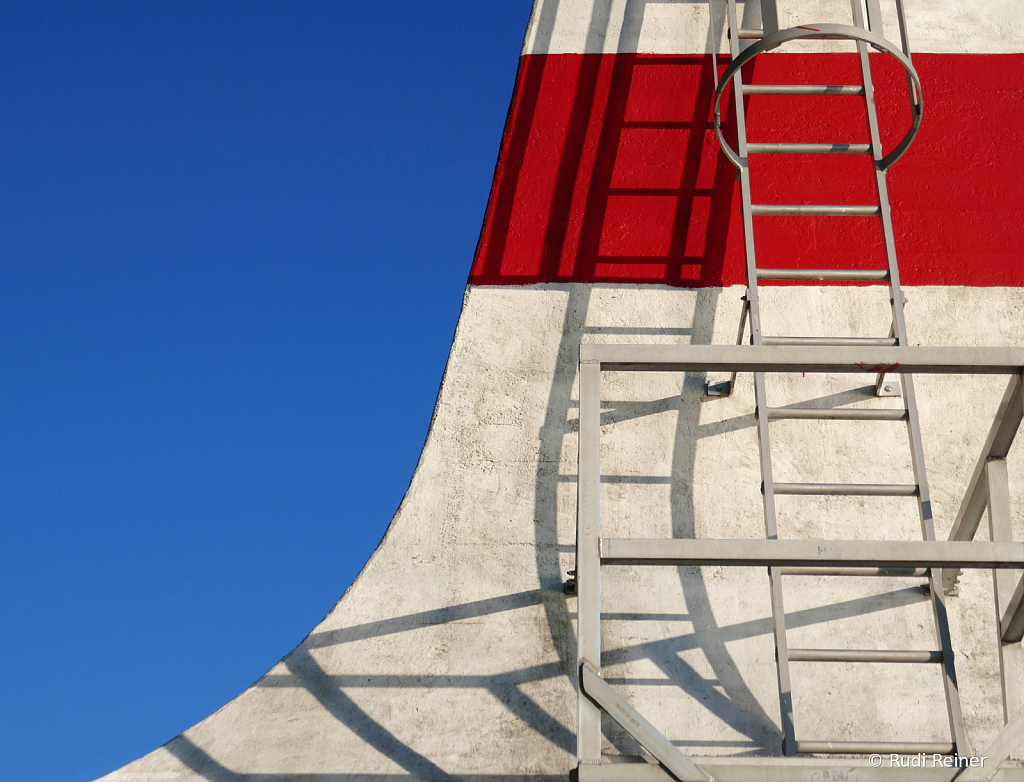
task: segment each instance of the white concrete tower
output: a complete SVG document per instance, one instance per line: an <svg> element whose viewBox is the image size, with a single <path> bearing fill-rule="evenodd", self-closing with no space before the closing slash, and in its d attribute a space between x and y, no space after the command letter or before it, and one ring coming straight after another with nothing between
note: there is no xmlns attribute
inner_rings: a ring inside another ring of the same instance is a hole
<svg viewBox="0 0 1024 782"><path fill-rule="evenodd" d="M712 52L728 52L722 33L725 0L703 0L535 0L483 230L428 439L406 496L380 547L332 611L293 652L235 700L159 749L103 778L107 782L340 782L344 780L564 780L576 767L576 598L562 589L575 560L579 402L577 372L581 343L734 344L745 280L739 185L714 136ZM911 345L1024 347L1024 11L1012 0L905 0L911 46L924 91L921 135L888 178ZM621 567L604 574L602 674L686 755L768 757L782 754L768 581L764 569ZM741 374L731 397L707 397L702 374L611 374L604 380L601 452L602 533L614 537L764 539L752 377ZM937 666L796 663L792 671L797 729L818 741L948 741L946 705ZM786 614L793 646L814 648L929 649L936 640L927 597L918 579L808 579L786 582ZM973 376L951 380L918 377L918 401L938 539L948 536L1000 400L1004 379ZM776 472L780 481L905 483L911 467L905 433L880 422L849 430L831 422L778 421L771 424ZM972 752L980 752L1004 721L990 572L973 569L948 603L965 727ZM760 306L770 334L879 334L891 317L884 285L817 284L763 286ZM768 266L875 269L885 250L876 223L858 218L758 221L760 259ZM792 497L779 500L779 536L785 538L920 540L916 509L902 497ZM866 134L862 98L750 97L747 121L753 140L859 142ZM751 176L759 198L775 203L861 203L874 182L854 156L822 156L811 166L765 157ZM818 42L763 55L752 66L755 82L849 84L859 71L848 46ZM795 374L772 385L773 405L873 407L880 402L861 379ZM892 143L908 120L903 70L874 54L883 142ZM850 20L848 1L778 0L780 27ZM1024 540L1024 460L1013 450L1008 459L1015 540ZM610 756L645 754L633 738L608 720L603 751ZM880 0L887 37L895 38L894 2ZM749 0L741 27L760 27L760 4ZM1007 646L1006 665L1020 665L1018 646Z"/></svg>

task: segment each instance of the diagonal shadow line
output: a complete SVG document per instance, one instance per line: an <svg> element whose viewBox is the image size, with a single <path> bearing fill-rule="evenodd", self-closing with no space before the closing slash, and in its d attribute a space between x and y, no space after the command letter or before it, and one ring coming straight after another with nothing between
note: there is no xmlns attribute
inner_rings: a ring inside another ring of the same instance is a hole
<svg viewBox="0 0 1024 782"><path fill-rule="evenodd" d="M242 782L252 776L230 770L218 762L208 753L182 734L166 744L164 748L190 770L199 775L210 782Z"/></svg>
<svg viewBox="0 0 1024 782"><path fill-rule="evenodd" d="M385 620L328 631L311 633L302 646L308 648L319 648L413 630L423 627L438 625L538 605L544 602L543 590L531 590L405 615Z"/></svg>
<svg viewBox="0 0 1024 782"><path fill-rule="evenodd" d="M489 689L496 699L540 735L567 753L574 753L576 748L576 735L541 707L512 681L503 681L493 684Z"/></svg>
<svg viewBox="0 0 1024 782"><path fill-rule="evenodd" d="M230 770L218 762L208 753L182 734L163 747L190 770L209 782L407 782L414 779L423 779L420 775L394 773L326 772L297 773L293 772L265 773L243 773ZM512 774L461 774L457 776L458 782L564 782L566 774Z"/></svg>
<svg viewBox="0 0 1024 782"><path fill-rule="evenodd" d="M412 774L426 773L431 780L452 780L456 779L427 758L401 741L385 727L368 715L340 688L333 685L326 673L305 648L301 648L283 662L287 668L300 679L304 688L334 717L369 745Z"/></svg>
<svg viewBox="0 0 1024 782"><path fill-rule="evenodd" d="M374 674L370 675L350 674L337 674L328 676L331 685L346 688L404 688L458 689L479 688L493 691L506 687L518 687L523 683L531 683L556 677L561 671L555 670L545 676L524 677L525 681L518 681L519 677L500 675L426 675L410 674L398 675ZM679 686L670 678L639 678L602 676L608 684L644 686ZM258 683L260 687L273 688L291 688L304 686L297 678L290 674L270 674ZM713 686L718 684L718 680L705 678L704 681Z"/></svg>
<svg viewBox="0 0 1024 782"><path fill-rule="evenodd" d="M494 689L497 685L517 687L524 684L562 676L562 666L558 661L496 674L404 674L321 674L321 679L332 687L359 688L387 687L467 688L472 687ZM787 626L794 628L811 626L828 621L867 615L928 601L920 587L909 587L822 606L786 613ZM700 633L693 632L662 639L602 651L602 667L618 664L663 651L677 652L701 648L702 638ZM743 640L772 633L771 620L767 617L719 627L720 638L724 642ZM293 674L267 674L254 686L265 687L305 687L306 678ZM718 680L699 677L714 685Z"/></svg>
<svg viewBox="0 0 1024 782"><path fill-rule="evenodd" d="M638 402L630 402L622 401L617 403L609 410L601 412L601 426L663 413L677 411L679 407L679 396L674 395L669 397L653 400ZM575 423L578 432L578 418L569 423Z"/></svg>
<svg viewBox="0 0 1024 782"><path fill-rule="evenodd" d="M612 424L678 410L679 404L679 396L673 396L655 400L602 402L601 426ZM565 421L564 429L566 433L576 434L579 430L579 418L571 418Z"/></svg>
<svg viewBox="0 0 1024 782"><path fill-rule="evenodd" d="M542 604L542 590L532 590L510 595L467 603L436 610L406 615L389 620L320 633L312 633L304 644L305 649L319 648L406 631L528 606ZM896 605L876 607L865 612L869 602L881 598L915 594L924 600L918 588L910 588L799 611L786 614L787 625L802 626L842 618L847 618L919 602L902 597ZM740 623L719 628L729 641L769 632L768 619ZM556 663L520 669L524 675L508 674L517 682L533 681L560 674L560 668ZM693 614L604 614L603 619L641 619L655 621L690 621ZM259 681L258 686L270 686L276 675L269 674ZM617 650L610 650L602 653L606 657ZM677 640L688 636L674 636ZM621 651L637 647L623 647Z"/></svg>
<svg viewBox="0 0 1024 782"><path fill-rule="evenodd" d="M652 660L658 668L662 670L670 680L686 682L680 688L692 697L701 701L706 709L734 727L740 732L745 733L761 747L762 743L757 741L757 736L740 728L735 718L737 703L726 691L720 679L707 679L688 663L673 655L669 659ZM725 664L733 664L730 657ZM737 668L733 676L739 676ZM722 689L716 689L716 685Z"/></svg>
<svg viewBox="0 0 1024 782"><path fill-rule="evenodd" d="M491 690L496 688L513 687L554 678L562 674L558 663L550 663L546 665L497 674L425 674L325 674L324 679L331 687L356 688L403 688L460 689L477 688ZM304 687L303 680L291 674L268 674L257 684L262 687Z"/></svg>
<svg viewBox="0 0 1024 782"><path fill-rule="evenodd" d="M584 326L581 333L588 334L630 335L665 336L690 336L693 330L689 328L659 327L638 327L616 326Z"/></svg>
<svg viewBox="0 0 1024 782"><path fill-rule="evenodd" d="M635 485L668 485L674 483L675 479L669 476L641 476L619 475L602 475L600 478L602 484ZM568 483L575 484L579 481L577 475L559 475L557 478L560 483Z"/></svg>
<svg viewBox="0 0 1024 782"><path fill-rule="evenodd" d="M805 407L825 409L835 408L867 399L876 399L873 386L866 386L781 406L784 409L801 408ZM756 421L752 413L723 420L698 425L696 437L699 439L755 427ZM706 402L717 398L710 397Z"/></svg>
<svg viewBox="0 0 1024 782"><path fill-rule="evenodd" d="M715 684L729 692L720 680L723 677L722 666L731 666L732 679L739 677L739 672L731 658L720 660L718 666L714 666L719 680L709 679L702 676L675 654L666 654L666 649L658 649L658 654L649 654L649 659L683 690L693 697L703 700L707 709L742 733L756 740L758 736L735 721L737 706L735 700L714 688ZM786 614L787 626L790 630L837 619L853 617L927 601L927 596L918 588L909 588ZM770 634L772 630L771 620L767 618L724 627L718 630L716 641L720 645L732 640ZM699 648L707 649L708 639L706 634L694 633L679 639L688 638L691 643L672 645L668 652ZM670 639L646 645L652 652ZM741 710L744 716L753 717L748 704ZM774 729L770 733L775 739L782 736L772 722ZM877 601L887 598L893 602L878 606ZM611 653L603 653L602 662L607 663ZM640 683L624 678L625 683ZM768 749L761 741L758 746Z"/></svg>
<svg viewBox="0 0 1024 782"><path fill-rule="evenodd" d="M902 589L799 611L786 613L787 628L807 627L829 621L867 615L928 601L927 597L919 586ZM628 661L627 654L632 654L637 650L644 650L651 654L662 654L704 648L705 639L700 633L694 632L602 652L602 666L618 664ZM760 618L718 628L719 641L723 643L769 634L773 631L770 617ZM874 602L882 599L891 601L884 605Z"/></svg>

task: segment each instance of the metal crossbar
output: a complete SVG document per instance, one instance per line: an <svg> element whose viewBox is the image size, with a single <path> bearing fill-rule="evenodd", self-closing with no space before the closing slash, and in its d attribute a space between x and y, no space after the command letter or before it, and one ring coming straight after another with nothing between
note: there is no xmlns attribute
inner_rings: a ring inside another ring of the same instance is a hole
<svg viewBox="0 0 1024 782"><path fill-rule="evenodd" d="M889 348L803 351L808 364L796 364L791 348L667 345L582 345L580 363L580 425L576 558L578 629L578 779L582 782L642 782L646 780L741 782L768 779L778 782L805 782L809 779L857 779L865 782L907 779L907 772L899 768L878 768L862 760L846 758L830 763L795 758L691 758L684 755L600 676L601 624L601 568L608 566L699 566L768 567L770 574L892 576L940 578L941 569L993 569L997 576L997 611L1012 611L1012 597L1024 593L1024 583L1010 571L1024 567L1024 544L1009 540L1009 500L1003 460L985 460L990 451L1007 446L1021 418L1015 411L1024 398L1024 350L1009 348ZM871 370L893 357L898 359L891 371L942 374L1007 374L1010 380L982 459L993 540L853 541L641 539L601 538L600 514L601 373L606 372L699 372L731 368L733 360L746 371L765 373L820 371L855 374ZM950 765L964 759L955 757L912 772L923 782L1005 779L1015 771L1001 765L1024 738L1024 714L1021 710L983 752L990 764L988 769ZM953 650L946 647L930 650L785 649L785 662L878 662L945 665ZM797 742L789 754L927 754L941 758L956 753L955 742ZM606 712L651 753L651 758L603 758L601 750L601 712Z"/></svg>

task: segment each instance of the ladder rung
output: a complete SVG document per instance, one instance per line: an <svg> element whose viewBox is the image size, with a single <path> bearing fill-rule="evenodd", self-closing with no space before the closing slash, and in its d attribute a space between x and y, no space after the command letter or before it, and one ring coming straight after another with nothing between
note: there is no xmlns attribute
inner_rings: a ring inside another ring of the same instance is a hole
<svg viewBox="0 0 1024 782"><path fill-rule="evenodd" d="M835 484L813 483L775 483L774 488L775 494L779 495L850 496L916 496L918 492L918 485L874 484Z"/></svg>
<svg viewBox="0 0 1024 782"><path fill-rule="evenodd" d="M860 85L753 85L743 84L743 91L744 95L864 95L864 88Z"/></svg>
<svg viewBox="0 0 1024 782"><path fill-rule="evenodd" d="M830 346L897 346L897 338L836 337L799 337L773 336L762 338L762 344L766 346L795 345Z"/></svg>
<svg viewBox="0 0 1024 782"><path fill-rule="evenodd" d="M752 214L763 216L878 216L881 212L880 207L876 206L813 205L774 205L752 204Z"/></svg>
<svg viewBox="0 0 1024 782"><path fill-rule="evenodd" d="M792 662L863 662L886 663L937 663L942 662L943 656L941 651L864 650L806 649L790 649L788 659Z"/></svg>
<svg viewBox="0 0 1024 782"><path fill-rule="evenodd" d="M871 144L789 143L747 143L747 154L872 154Z"/></svg>
<svg viewBox="0 0 1024 782"><path fill-rule="evenodd" d="M740 28L738 38L742 40L746 40L763 39L763 30L749 29Z"/></svg>
<svg viewBox="0 0 1024 782"><path fill-rule="evenodd" d="M911 755L923 753L928 754L954 754L956 748L954 743L908 742L865 742L843 741L797 741L796 746L796 754L892 754Z"/></svg>
<svg viewBox="0 0 1024 782"><path fill-rule="evenodd" d="M908 415L906 410L889 408L879 409L850 409L802 408L768 408L768 420L784 420L788 419L813 420L837 420L860 421L864 420L887 421L899 421L906 420Z"/></svg>
<svg viewBox="0 0 1024 782"><path fill-rule="evenodd" d="M859 577L926 577L930 576L930 570L923 568L884 568L862 567L784 567L779 569L782 575L797 576L836 576Z"/></svg>
<svg viewBox="0 0 1024 782"><path fill-rule="evenodd" d="M822 280L845 281L887 281L890 277L889 270L842 270L820 269L770 269L758 268L757 273L758 280Z"/></svg>

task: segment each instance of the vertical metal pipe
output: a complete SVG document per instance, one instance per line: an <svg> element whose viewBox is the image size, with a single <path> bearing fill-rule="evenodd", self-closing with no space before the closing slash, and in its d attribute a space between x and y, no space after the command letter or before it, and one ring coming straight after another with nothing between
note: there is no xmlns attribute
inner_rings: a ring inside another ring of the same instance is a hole
<svg viewBox="0 0 1024 782"><path fill-rule="evenodd" d="M600 612L600 525L599 510L600 488L600 362L581 360L579 370L579 411L577 526L576 557L577 600L577 676L582 677L581 669L584 659L599 669L601 663ZM601 713L599 708L585 696L581 678L577 681L578 701L577 752L579 764L599 764L601 760Z"/></svg>
<svg viewBox="0 0 1024 782"><path fill-rule="evenodd" d="M763 34L766 37L779 31L779 24L776 0L760 0Z"/></svg>

